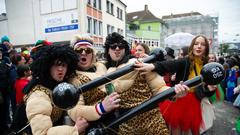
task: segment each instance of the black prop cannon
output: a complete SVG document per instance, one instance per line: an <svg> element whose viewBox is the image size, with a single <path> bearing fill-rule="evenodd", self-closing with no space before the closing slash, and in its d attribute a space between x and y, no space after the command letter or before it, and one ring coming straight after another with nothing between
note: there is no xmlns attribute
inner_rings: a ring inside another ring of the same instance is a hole
<svg viewBox="0 0 240 135"><path fill-rule="evenodd" d="M121 68L112 73L107 74L101 77L95 79L89 82L82 85L78 88L76 88L72 85L67 83L62 83L58 85L54 89L52 95L52 99L54 104L58 107L64 109L69 109L75 106L77 103L78 102L80 93L86 92L87 91L91 89L102 85L128 73L134 70L134 63ZM161 61L164 60L166 53L163 49L159 48L155 48L151 53L151 55L146 58L142 59L142 63L143 62L147 63L155 60Z"/></svg>
<svg viewBox="0 0 240 135"><path fill-rule="evenodd" d="M143 113L156 107L157 107L158 103L170 97L176 95L174 86L158 94L150 99L146 101L140 105L132 109L126 113L119 117L103 128L95 128L91 130L88 134L89 135L102 135L107 133L105 132L109 130L107 129L112 129L112 127L114 127L128 120L141 113ZM213 63L206 64L201 71L201 75L194 78L190 80L183 82L183 84L188 85L186 86L191 87L199 85L202 83L205 83L209 85L215 85L219 83L223 80L225 76L225 72L222 66L223 65L217 64L219 63L211 62Z"/></svg>

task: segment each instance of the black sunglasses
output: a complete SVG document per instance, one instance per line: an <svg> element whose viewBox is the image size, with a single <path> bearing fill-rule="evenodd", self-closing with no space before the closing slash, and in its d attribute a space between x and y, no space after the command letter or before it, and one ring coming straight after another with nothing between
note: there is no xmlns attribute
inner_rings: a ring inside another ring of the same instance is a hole
<svg viewBox="0 0 240 135"><path fill-rule="evenodd" d="M80 48L74 51L77 53L78 53L82 54L83 52L84 50L86 54L94 53L92 52L94 51L90 48Z"/></svg>
<svg viewBox="0 0 240 135"><path fill-rule="evenodd" d="M120 50L125 48L125 45L121 44L115 44L117 43L110 45L110 49L113 49L114 50L118 47Z"/></svg>

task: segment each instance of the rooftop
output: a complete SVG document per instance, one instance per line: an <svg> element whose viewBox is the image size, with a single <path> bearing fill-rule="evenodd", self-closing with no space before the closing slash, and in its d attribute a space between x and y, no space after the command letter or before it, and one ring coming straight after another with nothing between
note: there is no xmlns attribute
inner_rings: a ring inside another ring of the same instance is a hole
<svg viewBox="0 0 240 135"><path fill-rule="evenodd" d="M176 18L185 17L199 15L203 15L198 12L191 12L189 13L175 14L168 15L166 16L162 16L162 19L167 19Z"/></svg>
<svg viewBox="0 0 240 135"><path fill-rule="evenodd" d="M130 22L136 21L147 22L152 22L157 21L163 23L165 22L161 19L159 18L158 18L151 13L148 9L148 5L145 5L145 6L144 10L135 12L127 13L127 21Z"/></svg>

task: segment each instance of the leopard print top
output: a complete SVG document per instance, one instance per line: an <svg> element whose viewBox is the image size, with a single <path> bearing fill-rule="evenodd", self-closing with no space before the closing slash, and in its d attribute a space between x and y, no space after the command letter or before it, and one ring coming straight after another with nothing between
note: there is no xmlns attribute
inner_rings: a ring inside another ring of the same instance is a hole
<svg viewBox="0 0 240 135"><path fill-rule="evenodd" d="M86 92L85 92L82 94L84 98L85 105L94 105L98 102L99 102L107 96L107 94L98 88L94 88L90 90ZM80 84L84 84L92 80L87 76L82 74L78 74L77 79L82 83Z"/></svg>
<svg viewBox="0 0 240 135"><path fill-rule="evenodd" d="M29 97L33 92L37 91L41 91L48 95L51 100L51 97L52 91L45 87L41 85L37 85L35 86L34 86L32 90L25 96L24 101L26 102ZM61 117L64 111L64 110L61 109L56 107L52 102L52 107L53 107L52 109L51 116L50 116L52 121L54 122L58 121Z"/></svg>
<svg viewBox="0 0 240 135"><path fill-rule="evenodd" d="M149 99L153 96L153 93L148 85L148 84L145 79L145 78L139 75L138 75L136 79L134 81L133 85L127 90L121 93L120 92L121 97L120 108L129 109L135 107L139 105L143 102Z"/></svg>
<svg viewBox="0 0 240 135"><path fill-rule="evenodd" d="M163 135L168 135L170 134L165 122L158 108L154 108L154 109L148 111L140 114L134 117L119 125L118 135L144 135L146 134L151 135L158 135L156 134ZM138 75L134 81L132 86L127 90L120 94L121 96L120 108L126 109L130 109L135 107L139 105L153 96L153 93L146 80L143 76Z"/></svg>

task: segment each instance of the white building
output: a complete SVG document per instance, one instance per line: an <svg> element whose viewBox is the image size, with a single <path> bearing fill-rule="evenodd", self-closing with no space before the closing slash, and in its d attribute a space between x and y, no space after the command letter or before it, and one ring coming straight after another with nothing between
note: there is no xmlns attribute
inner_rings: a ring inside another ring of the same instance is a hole
<svg viewBox="0 0 240 135"><path fill-rule="evenodd" d="M190 33L194 35L198 35L201 34L205 35L208 39L210 43L211 46L210 47L213 52L218 50L219 45L218 40L218 19L219 19L218 15L213 16L207 15L203 15L198 12L191 12L189 13L177 14L173 14L165 16L162 17L162 18L168 25L168 35L171 35L175 33L182 32Z"/></svg>
<svg viewBox="0 0 240 135"><path fill-rule="evenodd" d="M76 34L89 33L94 39L95 44L100 47L103 45L105 37L112 32L119 32L125 36L125 21L126 5L119 0L5 0L6 6L7 15L4 20L0 18L0 36L7 35L10 37L11 42L15 45L29 45L34 44L37 40L42 39L46 39L52 42L59 42L70 41L75 33Z"/></svg>

